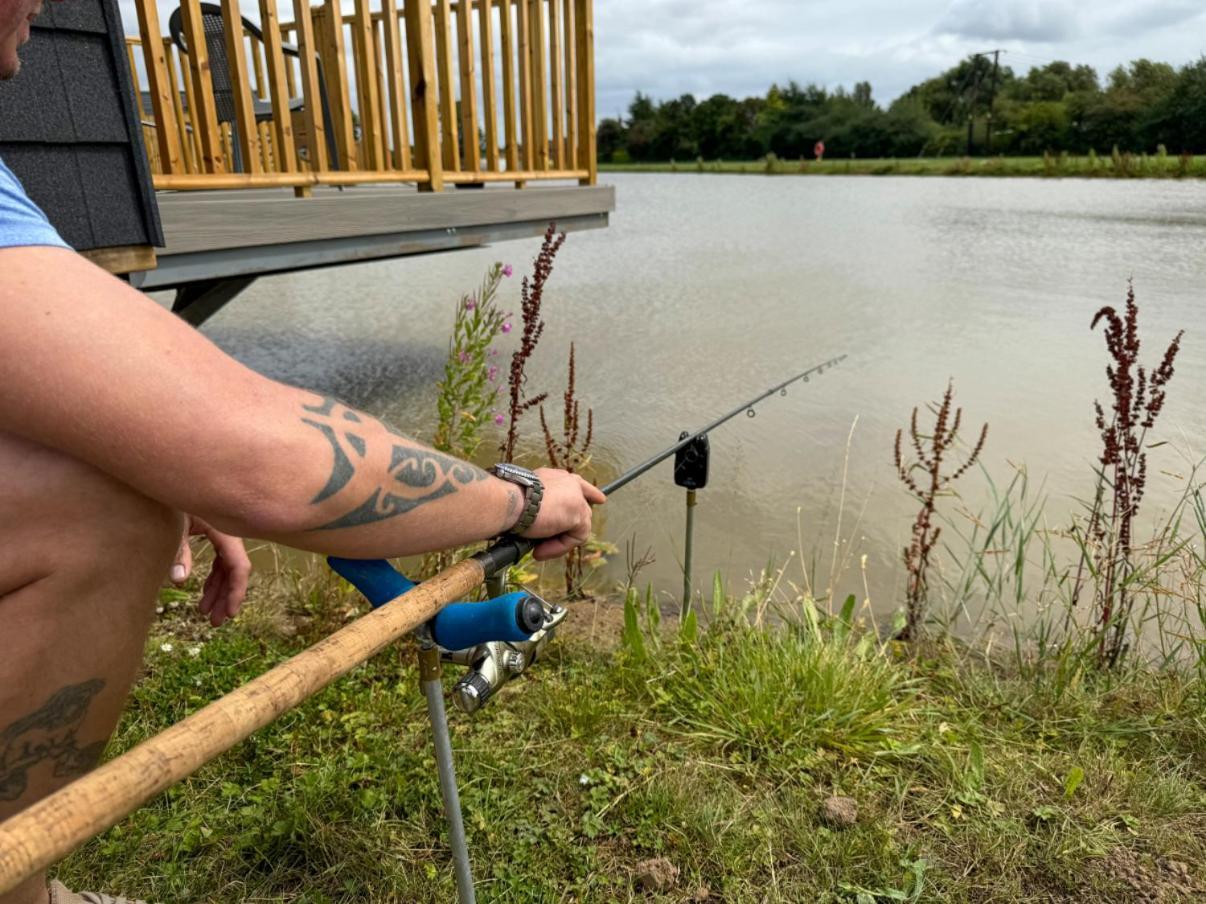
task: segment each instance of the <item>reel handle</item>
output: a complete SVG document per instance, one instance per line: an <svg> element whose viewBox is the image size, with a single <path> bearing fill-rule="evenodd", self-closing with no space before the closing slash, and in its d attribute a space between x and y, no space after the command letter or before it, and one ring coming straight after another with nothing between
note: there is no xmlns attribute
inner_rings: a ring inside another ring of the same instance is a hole
<svg viewBox="0 0 1206 904"><path fill-rule="evenodd" d="M544 608L539 600L524 591L517 591L482 602L456 602L445 607L426 625L436 645L448 650L461 650L491 641L522 642L543 627L545 622ZM329 557L327 561L332 569L355 586L376 609L412 588L416 585L383 559L363 560Z"/></svg>

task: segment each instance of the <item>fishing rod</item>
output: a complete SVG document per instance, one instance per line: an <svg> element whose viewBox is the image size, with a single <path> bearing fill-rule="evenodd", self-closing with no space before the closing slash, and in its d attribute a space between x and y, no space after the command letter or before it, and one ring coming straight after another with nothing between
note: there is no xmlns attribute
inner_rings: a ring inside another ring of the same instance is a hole
<svg viewBox="0 0 1206 904"><path fill-rule="evenodd" d="M536 658L566 614L564 607L550 605L523 590L483 603L459 603L483 581L519 561L535 544L526 538L504 537L487 549L457 563L416 586L383 561L331 560L331 564L374 603L373 611L34 804L0 824L0 895L59 859L157 795L409 633L420 638L419 673L433 729L441 791L449 825L459 902L471 904L475 899L451 753L440 675L442 659L468 665L477 685L478 707L511 677L524 671ZM756 404L843 361L845 354L813 367L769 389L617 477L601 489L613 493L745 410L752 417Z"/></svg>
<svg viewBox="0 0 1206 904"><path fill-rule="evenodd" d="M670 457L705 438L710 432L743 412L752 418L758 404L776 393L786 396L787 388L797 381L808 382L811 376L818 375L842 362L848 355L843 354L811 367L762 392L692 433L685 433L673 444L619 475L600 489L606 495L610 495ZM490 547L474 555L488 577L516 563L534 547L535 543L529 539L507 535Z"/></svg>

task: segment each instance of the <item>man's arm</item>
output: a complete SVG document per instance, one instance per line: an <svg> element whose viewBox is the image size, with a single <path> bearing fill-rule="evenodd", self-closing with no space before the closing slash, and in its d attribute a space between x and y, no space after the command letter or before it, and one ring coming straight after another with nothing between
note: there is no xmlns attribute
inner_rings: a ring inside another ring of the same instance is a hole
<svg viewBox="0 0 1206 904"><path fill-rule="evenodd" d="M304 549L355 557L395 556L446 548L503 532L517 521L523 505L519 489L469 464L428 449L375 418L330 399L267 379L232 359L195 330L145 296L69 251L52 248L0 249L0 430L16 433L87 462L160 501L197 515L227 533L273 540ZM574 475L542 470L546 491L540 516L526 535L555 538L537 546L538 558L561 554L589 537L591 504L604 501L599 491Z"/></svg>

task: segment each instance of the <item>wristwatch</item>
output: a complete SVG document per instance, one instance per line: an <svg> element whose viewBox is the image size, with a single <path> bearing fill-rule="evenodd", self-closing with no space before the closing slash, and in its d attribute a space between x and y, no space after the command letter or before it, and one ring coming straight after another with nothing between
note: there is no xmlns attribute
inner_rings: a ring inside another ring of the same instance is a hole
<svg viewBox="0 0 1206 904"><path fill-rule="evenodd" d="M530 470L510 463L498 463L490 469L495 476L519 486L523 491L526 502L524 509L518 520L508 533L520 535L534 523L540 508L543 496L543 486L538 476Z"/></svg>

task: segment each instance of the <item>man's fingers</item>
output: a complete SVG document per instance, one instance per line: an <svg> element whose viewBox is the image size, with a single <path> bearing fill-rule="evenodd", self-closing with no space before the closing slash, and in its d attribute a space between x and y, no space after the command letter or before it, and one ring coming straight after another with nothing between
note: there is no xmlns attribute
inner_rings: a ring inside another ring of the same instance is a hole
<svg viewBox="0 0 1206 904"><path fill-rule="evenodd" d="M598 505L606 502L606 497L599 488L579 476L579 478L582 484L584 497L586 501L593 505Z"/></svg>
<svg viewBox="0 0 1206 904"><path fill-rule="evenodd" d="M544 561L553 559L563 556L581 543L565 534L540 541L533 549L533 558L537 561Z"/></svg>
<svg viewBox="0 0 1206 904"><path fill-rule="evenodd" d="M177 585L184 584L192 570L192 553L187 533L182 538L175 562L170 571L170 580Z"/></svg>

